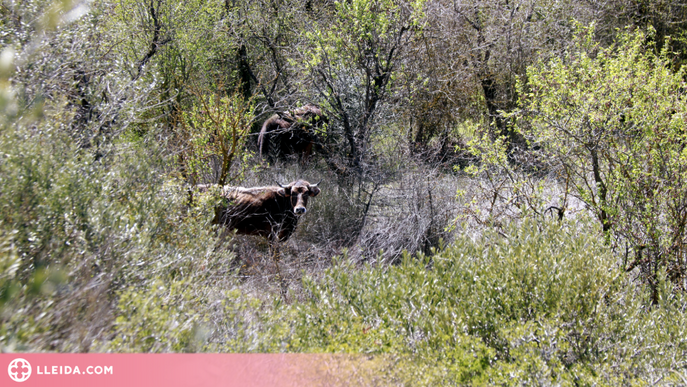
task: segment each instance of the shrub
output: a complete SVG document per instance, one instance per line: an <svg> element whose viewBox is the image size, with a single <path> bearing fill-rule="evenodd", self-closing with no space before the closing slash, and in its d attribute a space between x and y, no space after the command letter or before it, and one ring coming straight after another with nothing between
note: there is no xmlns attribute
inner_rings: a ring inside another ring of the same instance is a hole
<svg viewBox="0 0 687 387"><path fill-rule="evenodd" d="M254 119L252 101L245 101L238 91L226 96L216 92L205 90L196 92L196 103L188 111L181 114L180 131L182 153L181 158L183 172L192 183L210 182L222 185L242 180L247 166L246 160L251 154L244 148Z"/></svg>
<svg viewBox="0 0 687 387"><path fill-rule="evenodd" d="M687 220L687 196L682 185L687 177L687 157L685 125L687 114L687 97L685 93L684 68L673 72L669 53L665 50L655 54L651 37L641 32L621 32L616 43L606 49L595 42L593 28L579 29L574 47L565 57L530 67L527 74L527 84L520 86L522 114L519 127L532 142L540 145L544 157L558 171L573 195L583 201L596 215L608 237L612 236L634 248L635 258L633 262L625 262L628 270L639 266L645 282L651 286L653 293L652 303L658 303L658 278L664 270L678 289L686 289L687 271L685 244Z"/></svg>
<svg viewBox="0 0 687 387"><path fill-rule="evenodd" d="M0 234L8 238L12 254L16 254L19 264L9 282L19 284L11 294L0 318L2 325L0 340L4 346L29 350L87 351L110 328L115 316L117 290L129 286L138 286L154 278L164 279L194 271L199 256L226 261L231 256L225 250L213 250L216 237L209 225L209 214L185 217L186 193L174 182L166 181L163 174L168 162L152 137L134 141L126 138L114 142L110 154L98 159L88 150L79 149L59 127L59 117L53 120L16 121L5 126L0 134L0 181L3 187L0 193Z"/></svg>
<svg viewBox="0 0 687 387"><path fill-rule="evenodd" d="M685 320L684 300L675 299L669 291L663 294L670 298L660 313L647 314L636 292L615 265L616 261L590 222L537 225L529 220L520 225L506 227L507 237L493 231L476 240L461 237L451 246L431 257L412 258L407 253L397 266L366 266L361 270L354 269L344 255L319 279L306 279L304 285L309 298L304 302L293 305L293 331L288 340L289 351L315 351L377 354L396 354L395 378L425 385L452 384L490 385L499 384L554 384L636 382L648 377L667 376L671 367L684 367L677 359L687 353L687 342L680 338L681 323L664 320L670 310L680 322ZM639 360L624 352L633 343L640 343L651 353ZM660 342L671 349L661 354L651 349ZM615 349L611 344L618 340L624 342L622 350ZM641 329L650 330L645 335L629 336ZM624 313L626 318L617 318L617 313ZM658 323L659 329L648 329Z"/></svg>

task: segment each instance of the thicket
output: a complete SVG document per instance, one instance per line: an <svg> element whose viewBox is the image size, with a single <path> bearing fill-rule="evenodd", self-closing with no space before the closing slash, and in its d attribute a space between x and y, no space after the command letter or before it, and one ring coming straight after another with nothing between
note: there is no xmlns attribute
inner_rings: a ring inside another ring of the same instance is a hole
<svg viewBox="0 0 687 387"><path fill-rule="evenodd" d="M673 1L465 1L451 4L440 0L308 1L31 1L1 3L0 9L0 350L191 352L196 351L337 352L373 355L386 384L559 384L687 384L685 221L685 74L687 6ZM216 199L192 195L192 185L208 183L256 186L301 179L321 181L322 194L313 199L293 238L280 247L287 295L281 298L268 243L260 238L235 236L211 225ZM318 105L329 120L316 131L313 156L268 162L255 155L257 134L265 118L310 103Z"/></svg>
<svg viewBox="0 0 687 387"><path fill-rule="evenodd" d="M613 45L602 47L595 38L594 28L585 29L580 27L567 54L531 65L518 85L520 98L518 108L503 116L514 121L512 129L530 144L528 151L515 153L509 146L509 137L476 136L469 144L475 154L479 155L483 163L466 168L471 174L484 176L486 195L493 195L494 199L485 216L472 212L474 218L497 220L510 215L544 217L548 207L559 217L583 203L601 223L604 236L617 250L624 249L623 266L629 271L639 266L643 282L651 284L655 302L659 275L667 275L677 289L684 289L686 264L683 248L687 205L683 188L685 165L685 84L683 67L674 70L667 50L657 51L650 35L640 32L621 32ZM563 189L554 205L547 207L544 174L558 182Z"/></svg>
<svg viewBox="0 0 687 387"><path fill-rule="evenodd" d="M298 351L391 354L395 367L390 376L400 384L447 385L523 385L527 384L582 385L619 385L657 381L678 384L685 382L679 374L671 371L683 368L687 345L685 338L685 294L673 292L669 281L662 279L659 292L660 308L646 309L648 295L635 291L608 248L590 229L600 230L584 220L562 223L525 221L521 226L507 228L508 239L493 231L476 240L460 236L448 249L415 259L406 253L399 265L356 268L343 256L319 279L305 279L308 300L291 308L291 333L285 340L290 350Z"/></svg>
<svg viewBox="0 0 687 387"><path fill-rule="evenodd" d="M685 147L687 118L684 67L673 72L666 44L661 52L654 45L646 43L648 36L642 33L620 34L616 43L607 49L594 44L592 31L578 34L575 53L540 67L532 67L528 73L528 91L522 90L523 107L531 118L524 132L542 146L543 156L554 160L560 166L560 174L575 194L592 209L609 237L614 236L618 244L625 243L632 247L634 257L625 257L625 268L641 267L643 278L654 290L654 302L657 302L658 275L666 274L679 289L686 289L687 253L684 249L687 204L683 186L687 164Z"/></svg>
<svg viewBox="0 0 687 387"><path fill-rule="evenodd" d="M336 258L331 267L315 277L304 277L304 299L287 304L244 295L232 290L221 294L210 288L191 287L202 292L202 298L189 291L185 279L165 283L150 283L150 287L128 291L121 297L116 339L109 345L115 351L272 351L363 354L381 359L384 383L403 385L522 385L526 384L585 385L626 385L659 382L668 385L679 385L685 381L679 370L685 368L687 303L683 293L675 293L666 278L661 279L658 305L649 309L650 293L639 291L620 267L590 219L576 222L526 222L506 228L510 238L489 231L477 240L459 236L450 247L427 256L412 257L406 253L397 265L356 265L345 255Z"/></svg>

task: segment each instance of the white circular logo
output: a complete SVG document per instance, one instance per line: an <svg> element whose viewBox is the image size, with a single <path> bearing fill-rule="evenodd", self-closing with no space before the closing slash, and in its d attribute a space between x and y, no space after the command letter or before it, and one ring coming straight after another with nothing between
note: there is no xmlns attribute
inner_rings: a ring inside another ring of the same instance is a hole
<svg viewBox="0 0 687 387"><path fill-rule="evenodd" d="M8 367L8 373L11 379L17 382L21 382L25 381L30 377L32 370L30 363L26 360L21 358L17 358L10 363Z"/></svg>

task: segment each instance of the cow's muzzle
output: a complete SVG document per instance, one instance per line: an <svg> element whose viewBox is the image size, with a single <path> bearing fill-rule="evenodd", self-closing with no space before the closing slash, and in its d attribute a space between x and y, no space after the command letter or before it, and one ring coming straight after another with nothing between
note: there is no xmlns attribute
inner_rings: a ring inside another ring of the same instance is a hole
<svg viewBox="0 0 687 387"><path fill-rule="evenodd" d="M294 213L299 216L305 214L306 212L306 208L304 207L298 207L294 208Z"/></svg>

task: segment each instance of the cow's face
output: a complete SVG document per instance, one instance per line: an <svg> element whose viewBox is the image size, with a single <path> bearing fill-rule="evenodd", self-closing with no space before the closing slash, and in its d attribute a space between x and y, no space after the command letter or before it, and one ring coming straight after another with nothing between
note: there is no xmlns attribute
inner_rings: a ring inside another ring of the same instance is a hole
<svg viewBox="0 0 687 387"><path fill-rule="evenodd" d="M284 190L286 196L290 198L290 202L293 211L298 217L306 213L306 208L309 197L317 196L320 192L320 189L316 186L320 183L315 184L311 184L304 180L300 180L285 186L280 185Z"/></svg>

